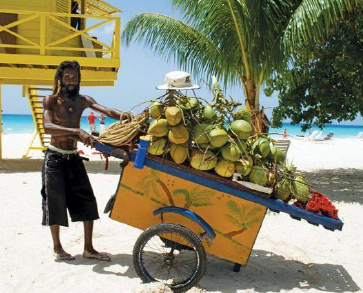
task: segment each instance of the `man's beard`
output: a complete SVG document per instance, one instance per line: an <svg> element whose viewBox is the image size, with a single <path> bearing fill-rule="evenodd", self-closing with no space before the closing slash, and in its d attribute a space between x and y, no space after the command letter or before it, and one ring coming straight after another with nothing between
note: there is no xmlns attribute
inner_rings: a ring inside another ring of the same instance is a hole
<svg viewBox="0 0 363 293"><path fill-rule="evenodd" d="M69 96L71 98L75 98L79 95L80 85L76 85L73 90L70 90L68 85L63 85L62 83L61 87L61 91L62 95L67 96Z"/></svg>

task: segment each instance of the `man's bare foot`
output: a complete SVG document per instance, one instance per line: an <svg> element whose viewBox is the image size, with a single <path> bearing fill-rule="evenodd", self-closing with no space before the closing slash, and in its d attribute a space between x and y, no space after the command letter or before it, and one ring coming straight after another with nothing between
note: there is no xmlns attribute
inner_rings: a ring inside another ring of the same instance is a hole
<svg viewBox="0 0 363 293"><path fill-rule="evenodd" d="M70 261L75 260L75 257L74 257L68 253L63 250L63 248L57 248L59 249L54 249L53 255L54 255L56 261Z"/></svg>
<svg viewBox="0 0 363 293"><path fill-rule="evenodd" d="M99 260L104 261L111 261L111 258L105 253L100 253L98 252L94 249L90 249L86 250L86 248L83 253L83 257L86 258Z"/></svg>

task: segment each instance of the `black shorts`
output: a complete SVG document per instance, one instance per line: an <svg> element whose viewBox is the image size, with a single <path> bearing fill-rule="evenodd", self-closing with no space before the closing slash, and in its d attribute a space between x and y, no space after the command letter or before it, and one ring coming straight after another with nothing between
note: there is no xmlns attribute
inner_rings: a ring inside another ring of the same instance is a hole
<svg viewBox="0 0 363 293"><path fill-rule="evenodd" d="M69 212L72 222L81 221L87 221L99 219L96 200L87 174L82 160L78 154L64 155L56 151L47 149L42 170L42 206L43 214L42 225L50 225L57 224L68 227L67 207Z"/></svg>

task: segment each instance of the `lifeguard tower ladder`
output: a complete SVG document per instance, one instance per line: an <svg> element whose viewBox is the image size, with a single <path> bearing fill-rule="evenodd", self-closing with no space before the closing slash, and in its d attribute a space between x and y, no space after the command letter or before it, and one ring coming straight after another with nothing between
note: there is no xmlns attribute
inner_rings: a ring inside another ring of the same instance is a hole
<svg viewBox="0 0 363 293"><path fill-rule="evenodd" d="M27 157L29 150L45 150L50 139L44 132L42 117L43 109L42 99L47 95L51 94L56 68L63 60L76 60L81 64L82 86L113 86L120 66L120 17L112 15L122 12L105 1L97 0L1 0L0 7L0 110L1 108L1 85L23 85L23 96L27 97L31 110L35 127L35 131L26 153L23 157ZM72 11L72 7L78 3L78 12ZM36 137L40 138L40 146L35 146ZM1 134L0 136L0 160L2 157ZM99 38L94 36L98 32Z"/></svg>

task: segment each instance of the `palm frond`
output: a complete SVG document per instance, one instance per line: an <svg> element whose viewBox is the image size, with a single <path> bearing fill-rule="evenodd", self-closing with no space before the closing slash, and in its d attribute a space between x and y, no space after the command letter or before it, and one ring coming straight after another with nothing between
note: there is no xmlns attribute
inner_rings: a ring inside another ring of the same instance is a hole
<svg viewBox="0 0 363 293"><path fill-rule="evenodd" d="M157 171L153 169L151 169L151 173L150 177L155 180L155 179L159 179L160 177L160 173Z"/></svg>
<svg viewBox="0 0 363 293"><path fill-rule="evenodd" d="M226 204L227 207L230 211L231 212L239 217L241 217L242 213L241 208L233 201L228 201Z"/></svg>
<svg viewBox="0 0 363 293"><path fill-rule="evenodd" d="M166 58L167 61L174 59L180 67L191 72L195 75L202 75L208 72L208 75L222 76L223 72L222 67L224 63L223 58L218 47L205 36L187 24L181 21L162 14L152 13L144 13L135 16L128 22L122 34L122 39L127 46L133 41L140 43L142 42L156 53Z"/></svg>
<svg viewBox="0 0 363 293"><path fill-rule="evenodd" d="M246 227L251 227L255 224L261 221L261 218L255 218L251 219L251 220L244 223Z"/></svg>
<svg viewBox="0 0 363 293"><path fill-rule="evenodd" d="M197 195L198 196L191 197L190 200L192 203L192 205L197 206L205 206L212 205L212 202L211 202L209 197L205 197Z"/></svg>
<svg viewBox="0 0 363 293"><path fill-rule="evenodd" d="M247 222L250 217L255 215L261 211L263 210L259 207L256 207L252 209L247 213L245 215L244 220Z"/></svg>
<svg viewBox="0 0 363 293"><path fill-rule="evenodd" d="M173 195L182 195L184 196L186 201L190 201L190 193L185 189L176 189L174 190L173 191Z"/></svg>
<svg viewBox="0 0 363 293"><path fill-rule="evenodd" d="M151 184L151 188L153 191L154 195L156 195L159 199L160 195L160 194L157 187L155 182L152 182Z"/></svg>
<svg viewBox="0 0 363 293"><path fill-rule="evenodd" d="M294 9L291 15L281 40L282 47L288 56L299 46L310 43L327 36L336 23L337 19L343 17L344 13L351 8L351 0L302 0Z"/></svg>
<svg viewBox="0 0 363 293"><path fill-rule="evenodd" d="M243 224L242 224L232 216L228 214L225 214L225 216L229 221L235 225L235 226L240 227L242 228L243 226Z"/></svg>

